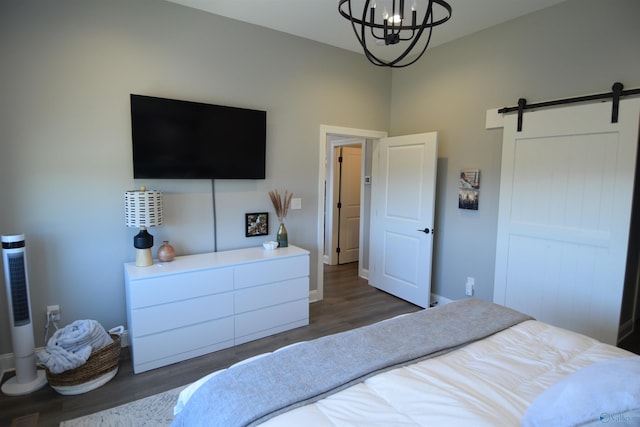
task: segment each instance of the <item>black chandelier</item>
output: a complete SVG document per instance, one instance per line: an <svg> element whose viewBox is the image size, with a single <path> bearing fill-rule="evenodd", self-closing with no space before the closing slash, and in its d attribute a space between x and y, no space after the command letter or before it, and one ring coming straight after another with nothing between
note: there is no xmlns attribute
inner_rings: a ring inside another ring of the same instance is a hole
<svg viewBox="0 0 640 427"><path fill-rule="evenodd" d="M413 0L410 9L410 18L406 18L405 7L405 0L378 0L378 3L385 3L380 12L375 0L364 0L360 16L360 10L352 10L352 4L357 0L339 0L339 13L350 21L357 38L364 50L365 55L369 61L375 65L399 68L405 67L414 63L423 55L429 44L433 28L451 19L452 8L445 0ZM395 45L406 41L408 45L405 50L393 60L384 60L373 54L367 46L368 41L378 45ZM418 43L425 29L428 33L425 43L420 45L421 51L414 57L407 58L407 62L402 62L411 52ZM435 4L445 10L443 17L434 18L434 8ZM418 4L425 4L420 8ZM390 4L390 10L386 9Z"/></svg>

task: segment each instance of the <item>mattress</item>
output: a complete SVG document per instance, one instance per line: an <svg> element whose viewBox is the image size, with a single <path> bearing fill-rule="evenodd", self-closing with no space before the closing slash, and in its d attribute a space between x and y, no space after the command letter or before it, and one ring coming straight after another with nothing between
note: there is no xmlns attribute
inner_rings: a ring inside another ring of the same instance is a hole
<svg viewBox="0 0 640 427"><path fill-rule="evenodd" d="M380 374L317 402L291 411L263 423L264 427L301 425L312 426L343 426L347 425L378 426L425 426L429 425L464 426L519 426L527 408L536 397L560 379L586 366L608 359L633 356L628 352L581 335L531 319L485 339L471 344L447 354Z"/></svg>
<svg viewBox="0 0 640 427"><path fill-rule="evenodd" d="M279 415L264 422L262 426L417 426L436 425L459 426L518 426L534 399L561 379L587 366L610 359L632 357L632 353L597 341L588 337L534 320L527 320L486 338L443 355L381 373L323 399ZM205 377L188 387L181 393L175 408L176 413L180 412L193 393L216 372ZM240 363L249 363L257 357Z"/></svg>

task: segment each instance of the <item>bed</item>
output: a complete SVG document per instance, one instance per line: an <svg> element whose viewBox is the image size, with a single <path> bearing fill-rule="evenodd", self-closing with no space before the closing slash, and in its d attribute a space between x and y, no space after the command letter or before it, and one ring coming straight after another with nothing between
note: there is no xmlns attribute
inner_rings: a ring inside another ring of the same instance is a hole
<svg viewBox="0 0 640 427"><path fill-rule="evenodd" d="M468 299L401 316L364 327L293 345L243 361L229 368L209 374L183 390L174 409L175 417L172 426L231 426L262 425L266 427L287 426L542 426L598 425L623 421L625 426L640 426L640 356L576 333L540 322L514 310L477 299Z"/></svg>

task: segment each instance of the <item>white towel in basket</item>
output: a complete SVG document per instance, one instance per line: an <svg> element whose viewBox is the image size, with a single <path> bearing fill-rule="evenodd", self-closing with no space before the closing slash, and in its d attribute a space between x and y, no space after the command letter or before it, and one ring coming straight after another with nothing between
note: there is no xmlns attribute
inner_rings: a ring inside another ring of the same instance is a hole
<svg viewBox="0 0 640 427"><path fill-rule="evenodd" d="M49 340L46 347L37 354L38 358L49 370L52 374L58 374L79 367L85 363L93 351L98 350L112 343L113 339L109 335L105 329L95 320L77 320L67 326L56 331Z"/></svg>

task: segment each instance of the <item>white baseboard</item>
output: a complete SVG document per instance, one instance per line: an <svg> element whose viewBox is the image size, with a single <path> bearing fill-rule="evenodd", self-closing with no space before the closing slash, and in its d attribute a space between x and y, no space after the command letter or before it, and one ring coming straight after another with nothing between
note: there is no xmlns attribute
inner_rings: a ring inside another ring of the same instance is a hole
<svg viewBox="0 0 640 427"><path fill-rule="evenodd" d="M315 302L320 301L319 294L317 290L311 290L309 293L309 302L311 303Z"/></svg>
<svg viewBox="0 0 640 427"><path fill-rule="evenodd" d="M7 372L15 371L15 360L14 353L10 353L6 354L0 355L0 381ZM40 347L35 349L36 354L45 347Z"/></svg>
<svg viewBox="0 0 640 427"><path fill-rule="evenodd" d="M0 379L3 377L5 373L10 371L15 370L14 354L12 353L8 353L10 354L6 354L0 355Z"/></svg>
<svg viewBox="0 0 640 427"><path fill-rule="evenodd" d="M434 293L431 293L430 303L431 307L432 307L449 304L455 300L452 300Z"/></svg>

